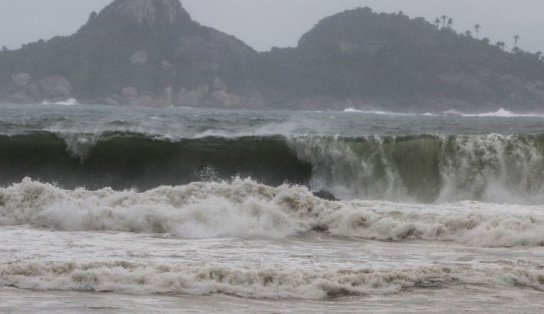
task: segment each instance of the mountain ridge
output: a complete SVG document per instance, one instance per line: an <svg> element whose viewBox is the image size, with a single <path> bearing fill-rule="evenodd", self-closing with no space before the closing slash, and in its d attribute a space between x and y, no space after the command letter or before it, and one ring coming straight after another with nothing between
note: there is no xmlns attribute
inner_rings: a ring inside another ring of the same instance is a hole
<svg viewBox="0 0 544 314"><path fill-rule="evenodd" d="M482 40L455 33L451 28L438 27L420 18L412 19L402 14L379 14L366 7L350 10L325 18L301 38L296 48L278 48L259 53L238 39L193 21L178 0L115 0L98 13L91 14L88 21L73 35L29 44L18 50L0 53L0 99L6 102L23 103L76 98L81 102L118 105L193 106L236 108L322 109L383 109L399 111L442 111L447 110L478 111L504 108L516 111L544 111L544 65L539 56L518 50L509 53Z"/></svg>

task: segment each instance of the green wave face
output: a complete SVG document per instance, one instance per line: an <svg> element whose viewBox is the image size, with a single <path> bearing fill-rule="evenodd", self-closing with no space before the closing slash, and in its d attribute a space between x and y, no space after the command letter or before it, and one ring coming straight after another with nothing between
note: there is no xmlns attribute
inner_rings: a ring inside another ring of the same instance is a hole
<svg viewBox="0 0 544 314"><path fill-rule="evenodd" d="M278 185L286 181L297 184L303 184L309 180L311 175L311 165L298 160L292 153L283 140L279 138L239 138L230 140L221 138L189 139L176 142L154 139L144 135L132 134L110 134L99 137L79 136L65 136L61 138L52 134L37 134L28 136L0 137L0 181L4 185L20 181L23 177L27 177L46 182L54 182L69 188L84 186L93 189L108 187L119 189L135 188L144 190L163 185L175 185L204 180L229 179L235 176L256 178L266 184Z"/></svg>
<svg viewBox="0 0 544 314"><path fill-rule="evenodd" d="M399 200L407 200L428 202L445 201L479 200L505 202L514 201L531 202L536 200L544 190L544 135L514 135L510 136L492 135L443 136L420 135L422 136L346 138L300 138L293 140L291 145L300 160L310 162L313 166L312 186L317 189L326 188L343 198Z"/></svg>
<svg viewBox="0 0 544 314"><path fill-rule="evenodd" d="M350 138L327 136L302 136L286 138L278 136L225 138L215 137L186 139L173 141L133 133L113 133L97 135L57 135L49 133L37 133L28 135L0 136L0 184L6 185L21 181L25 176L46 182L53 182L68 188L83 186L93 189L108 187L119 189L135 188L144 190L163 185L175 185L204 180L228 180L235 176L248 177L269 185L278 185L285 183L308 185L314 190L326 190L343 199L374 199L398 201L441 202L469 200L503 202L537 203L544 193L544 135L479 135L445 136L426 135L395 137L382 136Z"/></svg>

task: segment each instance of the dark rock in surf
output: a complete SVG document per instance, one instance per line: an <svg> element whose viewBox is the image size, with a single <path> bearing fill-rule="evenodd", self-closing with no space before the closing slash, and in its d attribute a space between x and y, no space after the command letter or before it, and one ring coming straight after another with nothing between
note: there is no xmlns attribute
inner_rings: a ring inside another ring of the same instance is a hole
<svg viewBox="0 0 544 314"><path fill-rule="evenodd" d="M334 194L325 190L322 190L318 192L314 192L313 195L319 198L330 201L338 201L340 200L336 198Z"/></svg>

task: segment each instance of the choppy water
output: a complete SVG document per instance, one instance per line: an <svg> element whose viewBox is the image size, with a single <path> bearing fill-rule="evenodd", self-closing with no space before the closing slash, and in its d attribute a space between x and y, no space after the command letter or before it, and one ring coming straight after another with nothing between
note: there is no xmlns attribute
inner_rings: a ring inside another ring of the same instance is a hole
<svg viewBox="0 0 544 314"><path fill-rule="evenodd" d="M405 115L377 112L269 112L95 107L25 106L4 105L0 107L0 294L0 311L53 312L134 312L130 304L137 301L141 312L173 312L181 310L205 312L361 312L453 312L467 310L540 312L544 310L544 133L544 117L501 112L472 116L450 113L439 115ZM321 200L311 192L330 191L339 201Z"/></svg>

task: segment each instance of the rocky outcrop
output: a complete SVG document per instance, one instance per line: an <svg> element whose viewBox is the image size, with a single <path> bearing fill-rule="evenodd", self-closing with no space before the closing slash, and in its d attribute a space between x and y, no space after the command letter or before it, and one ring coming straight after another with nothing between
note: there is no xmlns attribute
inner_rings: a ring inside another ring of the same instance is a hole
<svg viewBox="0 0 544 314"><path fill-rule="evenodd" d="M138 90L134 87L126 87L121 90L121 97L128 100L137 98L139 95L139 94Z"/></svg>
<svg viewBox="0 0 544 314"><path fill-rule="evenodd" d="M65 78L61 76L58 75L54 76L48 77L41 79L38 83L43 91L43 95L46 99L55 101L58 100L64 100L72 98L73 92L73 88L70 82Z"/></svg>
<svg viewBox="0 0 544 314"><path fill-rule="evenodd" d="M132 0L128 1L115 1L111 6L111 10L117 12L122 17L132 19L137 23L142 24L146 24L149 26L154 27L158 19L163 18L170 24L174 24L179 18L184 19L188 19L189 15L179 9L180 5L178 0ZM161 9L165 14L162 16L158 13Z"/></svg>
<svg viewBox="0 0 544 314"><path fill-rule="evenodd" d="M138 65L143 65L147 63L147 52L144 50L139 50L133 54L130 58L131 63Z"/></svg>
<svg viewBox="0 0 544 314"><path fill-rule="evenodd" d="M0 54L0 100L15 99L19 102L39 102L50 99L76 98L81 102L117 104L122 105L193 106L234 105L236 95L252 89L251 76L258 53L237 39L194 22L178 0L115 0L98 14L92 14L87 23L74 35L63 38L55 38L46 42L28 45L19 50Z"/></svg>
<svg viewBox="0 0 544 314"><path fill-rule="evenodd" d="M33 80L29 73L19 73L12 76L14 85L17 88L21 89L25 89L29 87L33 82Z"/></svg>
<svg viewBox="0 0 544 314"><path fill-rule="evenodd" d="M167 86L159 95L149 91L140 92L136 87L130 86L122 88L119 93L103 99L100 102L110 105L123 105L165 107L190 107L207 106L231 108L264 108L264 104L261 98L257 95L250 96L228 91L228 88L221 78L215 78L211 84L203 85L193 89L188 89L184 87L177 89L172 86Z"/></svg>
<svg viewBox="0 0 544 314"><path fill-rule="evenodd" d="M73 97L73 88L71 84L66 78L57 75L43 78L36 82L29 73L18 73L12 76L12 81L4 87L0 93L3 97L5 101L12 103L33 103L47 101L63 101Z"/></svg>

